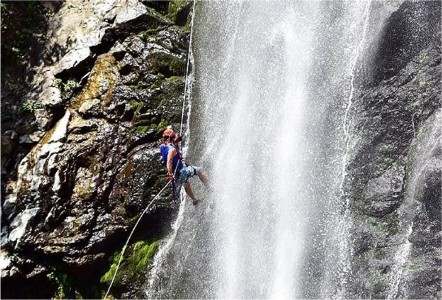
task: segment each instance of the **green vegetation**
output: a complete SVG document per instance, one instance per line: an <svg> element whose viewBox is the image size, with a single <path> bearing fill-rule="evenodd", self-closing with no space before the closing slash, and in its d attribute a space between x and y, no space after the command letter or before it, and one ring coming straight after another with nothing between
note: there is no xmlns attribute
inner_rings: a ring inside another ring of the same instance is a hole
<svg viewBox="0 0 442 300"><path fill-rule="evenodd" d="M374 248L374 249L369 250L363 253L362 252L361 258L362 260L369 261L374 260L378 260L382 259L383 255L382 251L379 249Z"/></svg>
<svg viewBox="0 0 442 300"><path fill-rule="evenodd" d="M1 13L3 18L3 15L7 13L9 6L7 3L0 3Z"/></svg>
<svg viewBox="0 0 442 300"><path fill-rule="evenodd" d="M379 151L381 154L386 156L387 155L391 155L395 148L394 147L394 146L387 144L386 145L382 145L380 149L379 150Z"/></svg>
<svg viewBox="0 0 442 300"><path fill-rule="evenodd" d="M376 159L376 164L379 165L382 170L385 170L392 166L394 163L396 161L388 157L382 156L381 156Z"/></svg>
<svg viewBox="0 0 442 300"><path fill-rule="evenodd" d="M392 157L394 153L395 148L393 145L385 144L387 145L382 145L378 151L379 154L376 159L375 162L380 168L381 170L385 170L391 167L395 162L395 161Z"/></svg>
<svg viewBox="0 0 442 300"><path fill-rule="evenodd" d="M42 6L40 1L12 1L7 3L1 2L1 31L2 41L1 45L2 67L25 67L31 60L32 52L36 45L44 41L44 35L40 35L46 30L46 20L49 10Z"/></svg>
<svg viewBox="0 0 442 300"><path fill-rule="evenodd" d="M150 243L144 241L140 241L130 246L125 256L122 261L119 269L117 270L118 263L123 252L124 253L125 247L119 253L118 251L112 256L111 263L109 270L101 277L100 282L107 285L110 284L115 273L117 271L113 285L116 287L122 287L124 279L133 282L144 277L145 271L147 269L152 258L156 252L159 244L159 239Z"/></svg>
<svg viewBox="0 0 442 300"><path fill-rule="evenodd" d="M183 59L178 58L174 56L170 56L169 59L169 63L170 69L174 75L185 75L186 67L186 61Z"/></svg>
<svg viewBox="0 0 442 300"><path fill-rule="evenodd" d="M60 90L62 99L65 100L70 99L68 98L72 97L74 90L80 85L73 79L69 79L65 82L58 78L57 77L54 81L54 85Z"/></svg>
<svg viewBox="0 0 442 300"><path fill-rule="evenodd" d="M168 78L167 77L166 81L174 85L177 85L184 84L184 78L181 76L172 76Z"/></svg>
<svg viewBox="0 0 442 300"><path fill-rule="evenodd" d="M423 64L428 63L429 59L429 55L428 50L423 50L417 57L417 59L418 63Z"/></svg>
<svg viewBox="0 0 442 300"><path fill-rule="evenodd" d="M75 285L72 279L65 273L56 273L54 277L56 282L58 283L58 288L57 292L54 296L53 299L64 299L69 298L69 293L70 295L71 290L74 286Z"/></svg>
<svg viewBox="0 0 442 300"><path fill-rule="evenodd" d="M22 104L19 109L20 112L25 113L30 112L30 113L34 112L35 108L36 108L34 103L28 101L23 103Z"/></svg>
<svg viewBox="0 0 442 300"><path fill-rule="evenodd" d="M175 55L159 52L157 53L153 53L150 57L150 66L151 64L150 73L153 74L161 74L165 77L178 76L184 76L186 69L186 60Z"/></svg>
<svg viewBox="0 0 442 300"><path fill-rule="evenodd" d="M138 101L134 99L132 99L129 101L129 105L136 111L141 107L141 103Z"/></svg>
<svg viewBox="0 0 442 300"><path fill-rule="evenodd" d="M165 16L168 18L174 22L175 22L176 18L178 12L184 8L185 8L186 4L186 0L173 0L169 2L168 11L167 15Z"/></svg>
<svg viewBox="0 0 442 300"><path fill-rule="evenodd" d="M134 131L140 133L147 133L147 132L152 130L155 131L160 132L166 129L168 125L168 121L167 121L164 119L162 119L158 124L156 123L151 123L148 125L143 125L143 122L140 122L139 125L138 125L134 127Z"/></svg>
<svg viewBox="0 0 442 300"><path fill-rule="evenodd" d="M189 16L189 12L191 8L192 3L191 1L181 0L174 0L169 2L167 15L165 16L169 19L175 24L180 27L184 30L186 31L190 31L190 25L191 27Z"/></svg>
<svg viewBox="0 0 442 300"><path fill-rule="evenodd" d="M424 89L428 87L429 86L428 82L424 79L420 79L419 78L418 83L419 88Z"/></svg>
<svg viewBox="0 0 442 300"><path fill-rule="evenodd" d="M418 265L420 264L409 262L406 266L408 270L413 271L417 271L423 268L421 267L423 266Z"/></svg>
<svg viewBox="0 0 442 300"><path fill-rule="evenodd" d="M394 212L390 214L385 216L381 219L376 218L372 217L367 217L366 221L365 222L377 231L382 232L390 236L397 234L399 230L399 218L397 212Z"/></svg>
<svg viewBox="0 0 442 300"><path fill-rule="evenodd" d="M64 272L59 271L55 271L48 274L47 277L52 280L54 280L58 287L56 292L52 298L52 299L57 300L72 298L77 299L82 299L86 296L88 298L98 298L101 294L96 286L89 285L87 288L87 291L79 291L78 284L74 278Z"/></svg>

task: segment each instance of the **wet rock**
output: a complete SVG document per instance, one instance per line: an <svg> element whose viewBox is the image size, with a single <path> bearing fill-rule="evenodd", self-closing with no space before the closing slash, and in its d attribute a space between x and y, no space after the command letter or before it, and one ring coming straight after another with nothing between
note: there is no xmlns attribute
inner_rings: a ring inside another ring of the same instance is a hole
<svg viewBox="0 0 442 300"><path fill-rule="evenodd" d="M67 77L66 73L69 73L69 75L75 75L75 68L83 65L80 64L89 64L92 58L92 53L88 46L84 48L76 49L72 50L67 54L61 60L54 69L54 75L61 77Z"/></svg>
<svg viewBox="0 0 442 300"><path fill-rule="evenodd" d="M138 1L120 1L102 0L91 3L78 0L71 0L64 3L52 20L44 53L45 63L37 69L25 99L35 99L41 104L26 115L32 122L23 119L12 125L9 134L3 138L5 146L9 143L28 147L16 160L15 175L9 177L4 196L2 191L2 249L19 257L4 272L10 286L18 286L24 279L46 286L51 293L44 291L45 298L53 297L58 288L55 274L64 273L79 284L74 289L87 286L87 290L92 290L91 281L98 288L99 277L107 270L110 256L121 249L130 230L143 210L166 182L162 174L164 170L158 158L157 142L167 124L180 122L184 82L182 65L187 52L188 32L174 28L169 19ZM166 192L144 217L140 225L144 229L135 233L134 240L161 236L170 229L170 219L173 213L170 207L170 195ZM22 290L11 296L23 298L40 295L32 290ZM145 40L160 33L164 46ZM151 61L157 55L166 57L167 62ZM102 295L82 294L86 298L96 298ZM14 153L13 148L5 147L5 154ZM21 271L12 276L14 267ZM158 74L161 68L166 74Z"/></svg>
<svg viewBox="0 0 442 300"><path fill-rule="evenodd" d="M174 28L170 30L163 30L158 33L157 42L164 47L169 50L174 52L179 53L186 49L186 41L188 38L187 34L183 31L176 28Z"/></svg>
<svg viewBox="0 0 442 300"><path fill-rule="evenodd" d="M384 28L380 46L373 63L373 71L372 78L367 81L371 84L376 84L397 74L400 70L406 66L409 61L432 43L436 43L440 38L440 18L438 13L441 9L441 3L434 1L430 1L426 3L409 1L404 1L398 10L392 14Z"/></svg>
<svg viewBox="0 0 442 300"><path fill-rule="evenodd" d="M160 14L159 14L154 10L145 6L141 3L136 0L129 0L127 6L119 8L114 22L114 25L116 29L116 34L120 37L125 36L125 32L137 33L145 30L146 26L152 28L156 28L161 25L170 25L174 24Z"/></svg>
<svg viewBox="0 0 442 300"><path fill-rule="evenodd" d="M40 131L29 134L27 134L20 136L19 141L20 144L36 144L41 138L44 134L44 132Z"/></svg>
<svg viewBox="0 0 442 300"><path fill-rule="evenodd" d="M5 163L5 160L13 155L14 152L13 152L16 147L18 137L17 133L13 130L8 130L2 135L1 140L1 149L2 163L2 167Z"/></svg>
<svg viewBox="0 0 442 300"><path fill-rule="evenodd" d="M138 67L137 64L137 63L134 59L130 54L126 53L121 61L119 70L121 75L128 75L133 69Z"/></svg>
<svg viewBox="0 0 442 300"><path fill-rule="evenodd" d="M400 206L402 202L404 192L403 188L405 176L405 167L402 165L394 165L382 175L369 181L366 185L363 192L363 200L367 206L365 212L368 215L380 217L389 214Z"/></svg>
<svg viewBox="0 0 442 300"><path fill-rule="evenodd" d="M10 226L10 230L9 235L8 237L10 242L15 242L15 247L17 247L21 239L25 233L29 222L38 212L41 209L37 208L33 208L31 209L27 209L24 211L18 214L11 223Z"/></svg>
<svg viewBox="0 0 442 300"><path fill-rule="evenodd" d="M141 3L137 1L131 0L130 0L128 4L124 7L121 7L118 11L115 21L115 24L119 25L135 19L144 15L148 12L147 8Z"/></svg>
<svg viewBox="0 0 442 300"><path fill-rule="evenodd" d="M442 242L442 229L440 216L441 196L442 151L440 142L441 140L441 123L442 111L439 109L426 121L416 138L410 152L410 173L409 177L411 182L410 186L416 207L413 215L412 231L408 239L413 244L407 262L408 273L405 277L402 291L402 295L410 295L420 298L433 298L441 293L441 286L435 283L442 279L439 271L442 264L439 255Z"/></svg>
<svg viewBox="0 0 442 300"><path fill-rule="evenodd" d="M351 134L348 173L344 188L350 196L354 231L351 238L355 255L352 259L352 274L348 297L384 298L388 297L409 298L437 298L440 294L440 277L435 274L441 263L436 253L441 249L441 225L435 216L440 214L440 152L439 137L428 133L441 125L436 125L440 108L440 63L440 18L435 16L440 9L440 3L409 2L405 1L386 24L375 59L373 74L368 78L361 76L360 80L364 80L351 108ZM428 271L428 278L422 275Z"/></svg>
<svg viewBox="0 0 442 300"><path fill-rule="evenodd" d="M102 113L101 107L101 103L100 99L94 98L95 99L85 100L80 106L78 111L81 116L86 118L93 117L98 117L103 114Z"/></svg>

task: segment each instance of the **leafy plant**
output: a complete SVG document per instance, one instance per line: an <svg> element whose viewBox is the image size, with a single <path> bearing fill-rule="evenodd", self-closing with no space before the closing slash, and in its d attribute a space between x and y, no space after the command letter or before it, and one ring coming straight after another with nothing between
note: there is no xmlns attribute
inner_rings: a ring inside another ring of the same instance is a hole
<svg viewBox="0 0 442 300"><path fill-rule="evenodd" d="M422 64L423 63L427 63L429 60L429 55L428 51L425 51L425 50L421 52L418 56L418 62Z"/></svg>
<svg viewBox="0 0 442 300"><path fill-rule="evenodd" d="M75 294L75 298L78 299L82 299L82 297L80 293L75 289L76 283L76 281L70 276L68 274L58 270L59 271L55 270L54 271L48 274L47 275L48 278L56 282L57 286L57 290L52 298L53 300L64 299L69 298L69 296L73 291Z"/></svg>
<svg viewBox="0 0 442 300"><path fill-rule="evenodd" d="M72 96L74 91L79 85L75 80L71 79L70 79L65 82L62 81L64 80L57 78L54 81L54 86L58 88L60 90L62 99L67 100L65 99L69 99Z"/></svg>
<svg viewBox="0 0 442 300"><path fill-rule="evenodd" d="M32 112L34 111L36 107L35 107L34 103L28 101L26 102L25 102L20 106L19 111L24 113L28 112Z"/></svg>
<svg viewBox="0 0 442 300"><path fill-rule="evenodd" d="M424 79L420 79L418 82L419 88L423 89L429 86L428 82Z"/></svg>
<svg viewBox="0 0 442 300"><path fill-rule="evenodd" d="M117 270L118 263L123 252L124 254L125 246L121 251L117 251L112 257L112 262L108 271L101 277L100 281L101 283L110 284L116 271L117 273L115 277L114 285L121 286L124 278L133 281L138 279L145 273L141 272L146 269L148 266L159 245L159 239L149 244L145 241L140 241L134 244L129 251L130 253L127 257L123 258L119 269Z"/></svg>

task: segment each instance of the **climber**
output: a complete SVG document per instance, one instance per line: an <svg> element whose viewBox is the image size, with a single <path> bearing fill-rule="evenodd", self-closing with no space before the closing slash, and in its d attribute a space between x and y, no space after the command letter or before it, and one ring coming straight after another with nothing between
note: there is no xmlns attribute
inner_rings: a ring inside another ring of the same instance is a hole
<svg viewBox="0 0 442 300"><path fill-rule="evenodd" d="M206 188L209 188L208 180L204 170L202 168L194 166L186 166L180 153L178 144L182 138L175 134L171 126L168 126L166 130L163 133L163 143L160 148L163 164L167 165L167 176L170 181L172 181L174 198L175 198L176 189L175 182L178 183L178 187L184 186L185 191L192 200L195 206L199 201L194 195L192 189L188 180L195 175L197 175Z"/></svg>

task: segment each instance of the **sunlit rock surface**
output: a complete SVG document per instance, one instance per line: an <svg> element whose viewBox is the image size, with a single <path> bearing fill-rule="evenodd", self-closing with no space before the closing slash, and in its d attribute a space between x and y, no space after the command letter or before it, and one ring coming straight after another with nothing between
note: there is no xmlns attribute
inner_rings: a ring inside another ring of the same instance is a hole
<svg viewBox="0 0 442 300"><path fill-rule="evenodd" d="M175 25L176 11L168 12L168 3L159 4L147 1L81 1L74 0L61 3L48 14L47 40L40 52L31 53L42 57L41 63L29 69L31 76L22 84L21 99L7 98L12 94L2 93L2 133L2 286L2 298L54 297L58 289L63 288L64 297L100 298L105 285L100 283L100 278L109 268L111 256L121 249L141 212L166 183L157 148L161 133L169 124L180 127L189 34L188 28ZM170 191L166 190L147 213L140 224L133 241L159 239L168 231L173 210L170 205ZM20 110L9 107L3 110L4 99L7 103L30 103L26 118L31 126L21 130ZM127 279L119 293L140 287ZM190 4L183 2L180 11L186 10L188 16ZM2 87L11 88L10 81L2 82ZM5 110L11 114L10 119L3 120Z"/></svg>

